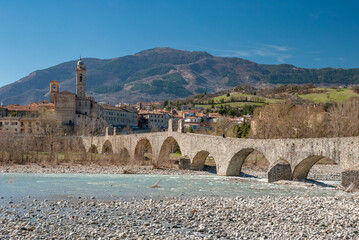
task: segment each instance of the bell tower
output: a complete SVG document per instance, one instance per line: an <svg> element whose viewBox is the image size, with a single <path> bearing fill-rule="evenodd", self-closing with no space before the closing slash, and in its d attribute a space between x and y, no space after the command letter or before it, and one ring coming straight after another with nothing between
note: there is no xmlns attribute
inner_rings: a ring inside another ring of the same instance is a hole
<svg viewBox="0 0 359 240"><path fill-rule="evenodd" d="M55 80L54 80L50 82L50 101L51 103L55 103L55 94L59 92L59 82Z"/></svg>
<svg viewBox="0 0 359 240"><path fill-rule="evenodd" d="M81 58L80 59L77 63L76 70L76 93L77 97L81 98L85 98L86 96L86 68Z"/></svg>

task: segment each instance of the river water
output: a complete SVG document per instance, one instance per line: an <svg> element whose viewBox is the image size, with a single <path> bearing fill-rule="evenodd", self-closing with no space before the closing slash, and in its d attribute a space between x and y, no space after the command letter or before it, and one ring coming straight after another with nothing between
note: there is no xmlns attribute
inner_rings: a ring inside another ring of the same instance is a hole
<svg viewBox="0 0 359 240"><path fill-rule="evenodd" d="M197 176L181 175L148 175L124 174L120 175L112 174L52 174L12 173L0 173L0 204L12 201L30 200L35 198L40 200L46 199L50 200L71 199L76 200L94 198L100 200L109 200L139 198L178 197L203 196L221 196L225 197L242 196L301 196L305 195L310 196L334 196L338 191L326 188L316 188L298 185L269 184L261 180L255 180L247 182L238 181L238 178L224 177L213 175L201 175ZM339 182L325 182L329 184L336 184ZM154 188L150 187L157 183L158 187Z"/></svg>

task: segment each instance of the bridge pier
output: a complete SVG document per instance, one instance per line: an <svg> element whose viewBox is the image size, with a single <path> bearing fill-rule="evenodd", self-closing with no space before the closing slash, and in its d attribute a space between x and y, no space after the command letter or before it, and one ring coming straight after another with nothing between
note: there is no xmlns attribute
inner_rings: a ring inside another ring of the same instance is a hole
<svg viewBox="0 0 359 240"><path fill-rule="evenodd" d="M354 189L359 189L359 171L357 170L348 170L343 172L342 173L342 183L340 184L346 188L348 188L350 186Z"/></svg>
<svg viewBox="0 0 359 240"><path fill-rule="evenodd" d="M267 174L267 178L269 183L281 180L292 180L291 166L287 163L277 163L270 168Z"/></svg>

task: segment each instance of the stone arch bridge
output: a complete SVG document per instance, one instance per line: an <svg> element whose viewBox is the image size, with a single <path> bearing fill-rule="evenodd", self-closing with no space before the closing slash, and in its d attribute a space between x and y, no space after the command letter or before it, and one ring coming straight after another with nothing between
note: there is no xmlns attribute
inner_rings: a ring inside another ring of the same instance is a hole
<svg viewBox="0 0 359 240"><path fill-rule="evenodd" d="M305 180L312 166L321 159L326 158L333 160L343 170L342 177L342 184L345 186L352 182L359 183L359 176L357 170L359 167L359 137L333 138L288 139L253 139L225 138L216 136L186 133L176 132L157 132L155 133L150 133L123 135L111 135L91 137L82 137L83 143L87 151L102 153L107 152L111 152L125 156L133 161L141 161L146 151L151 152L153 161L164 161L169 158L173 146L176 142L181 150L182 156L190 161L190 168L199 170L203 168L205 160L209 154L214 158L216 165L218 175L229 176L239 176L242 165L248 155L255 150L263 154L270 164L268 172L268 181L271 182L279 180Z"/></svg>

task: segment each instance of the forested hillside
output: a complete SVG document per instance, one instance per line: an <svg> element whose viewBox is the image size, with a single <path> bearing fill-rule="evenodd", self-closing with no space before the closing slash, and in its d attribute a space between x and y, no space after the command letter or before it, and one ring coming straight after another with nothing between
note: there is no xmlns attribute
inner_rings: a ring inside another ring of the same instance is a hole
<svg viewBox="0 0 359 240"><path fill-rule="evenodd" d="M143 51L136 54L117 58L104 60L92 58L84 58L87 69L87 94L95 97L97 101L115 104L121 102L134 103L138 101L154 101L181 98L200 93L217 91L230 88L242 84L258 85L263 84L297 84L310 83L326 85L334 84L338 85L359 84L359 69L336 69L332 68L318 69L305 69L286 64L276 65L262 65L245 59L235 58L216 57L204 52L178 50L169 48L157 48ZM0 89L0 102L6 105L11 103L26 104L48 98L49 81L56 80L60 82L60 90L75 91L75 71L76 61L74 60L45 69L36 71L21 79Z"/></svg>

